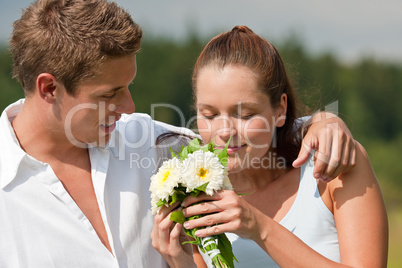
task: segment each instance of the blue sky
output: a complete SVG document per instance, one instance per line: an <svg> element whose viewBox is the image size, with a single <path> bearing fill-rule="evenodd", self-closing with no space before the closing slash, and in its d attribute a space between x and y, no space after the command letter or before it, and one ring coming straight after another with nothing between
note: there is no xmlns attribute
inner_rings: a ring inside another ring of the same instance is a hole
<svg viewBox="0 0 402 268"><path fill-rule="evenodd" d="M288 35L292 31L300 36L306 46L311 52L316 53L331 50L342 60L348 62L353 62L365 56L370 56L383 60L402 62L402 0L340 0L336 1L322 0L284 0L280 1L266 0L205 0L201 1L187 0L150 0L146 1L126 0L115 0L131 13L135 21L141 25L145 33L149 35L162 35L177 39L184 38L192 26L201 37L210 38L215 34L222 31L230 30L233 26L241 24L248 26L256 32L271 41L280 40ZM11 31L11 23L21 15L21 9L27 6L32 0L1 0L0 9L0 42L6 43Z"/></svg>

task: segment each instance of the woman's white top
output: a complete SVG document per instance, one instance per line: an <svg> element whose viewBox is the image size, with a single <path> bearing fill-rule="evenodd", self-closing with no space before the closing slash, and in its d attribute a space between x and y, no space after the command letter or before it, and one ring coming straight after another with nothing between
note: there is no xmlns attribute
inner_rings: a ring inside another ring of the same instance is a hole
<svg viewBox="0 0 402 268"><path fill-rule="evenodd" d="M300 182L296 198L292 206L280 223L282 225L298 237L305 243L320 254L336 262L340 262L340 255L338 241L337 231L333 214L329 210L321 199L316 180L313 175L314 162L312 156L306 163L301 167ZM235 263L235 267L279 267L269 255L264 251L252 240L244 239L232 233L227 233L228 239L232 242L233 252L239 263ZM209 258L200 251L209 267L213 267Z"/></svg>

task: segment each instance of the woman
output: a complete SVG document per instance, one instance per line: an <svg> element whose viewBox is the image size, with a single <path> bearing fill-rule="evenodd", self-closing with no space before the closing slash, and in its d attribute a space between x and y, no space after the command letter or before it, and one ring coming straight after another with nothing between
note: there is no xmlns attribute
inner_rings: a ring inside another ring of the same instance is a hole
<svg viewBox="0 0 402 268"><path fill-rule="evenodd" d="M311 159L300 168L292 168L291 164L296 158L300 145L294 137L293 128L296 115L296 100L279 54L271 44L244 26L237 26L232 31L218 36L211 40L202 52L195 65L193 77L193 86L198 116L198 126L201 137L206 142L213 140L222 147L231 138L228 150L230 177L234 191L222 191L212 196L189 197L182 204L185 216L207 214L203 217L183 223L185 228L213 226L197 231L196 235L202 237L224 232L233 233L228 235L231 240L235 255L239 261L236 267L313 267L338 266L386 267L388 238L387 218L381 192L364 148L358 144L356 152L356 166L327 183L314 179L314 163ZM155 224L152 236L154 245L173 266L188 266L194 261L179 244L179 224L169 233L170 221L166 216L172 208L162 210L155 218ZM251 193L241 197L236 193ZM208 265L208 256L203 256ZM202 263L195 257L197 264Z"/></svg>

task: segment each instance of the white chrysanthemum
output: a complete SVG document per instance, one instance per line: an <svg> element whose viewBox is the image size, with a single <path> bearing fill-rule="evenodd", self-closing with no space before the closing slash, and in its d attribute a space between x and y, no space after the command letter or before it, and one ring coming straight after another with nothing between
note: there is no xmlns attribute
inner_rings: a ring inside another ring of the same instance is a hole
<svg viewBox="0 0 402 268"><path fill-rule="evenodd" d="M152 211L154 214L158 212L160 208L157 208L157 204L160 200L164 200L168 201L169 196L173 195L174 191L174 187L178 186L181 178L181 174L182 164L180 160L176 158L172 158L171 160L165 161L159 169L157 173L151 177L151 182L149 190L151 191L151 199Z"/></svg>
<svg viewBox="0 0 402 268"><path fill-rule="evenodd" d="M183 161L183 165L181 177L182 177L182 184L187 187L187 191L189 192L202 185L208 182L209 183L206 189L206 194L211 195L216 191L226 189L232 189L228 176L228 170L220 162L218 157L211 152L204 152L200 150L188 155L188 158Z"/></svg>
<svg viewBox="0 0 402 268"><path fill-rule="evenodd" d="M233 190L233 187L232 186L228 175L229 173L228 167L225 167L225 171L226 175L223 181L223 186L222 190Z"/></svg>

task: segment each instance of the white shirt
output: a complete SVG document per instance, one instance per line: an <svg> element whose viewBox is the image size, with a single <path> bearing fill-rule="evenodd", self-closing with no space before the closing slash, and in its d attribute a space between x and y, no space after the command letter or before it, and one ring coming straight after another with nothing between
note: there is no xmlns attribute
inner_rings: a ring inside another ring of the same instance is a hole
<svg viewBox="0 0 402 268"><path fill-rule="evenodd" d="M187 130L154 121L147 115L142 114L124 115L118 123L107 148L89 148L92 179L98 204L112 250L113 255L105 248L88 220L67 192L49 165L38 161L24 152L19 145L11 124L21 108L23 99L7 107L0 117L0 267L16 268L21 267L55 267L59 268L86 267L168 267L161 256L152 246L150 236L153 224L153 218L150 209L149 179L159 166L163 157L169 157L169 149L155 148L156 137L165 132L170 131L192 133Z"/></svg>

